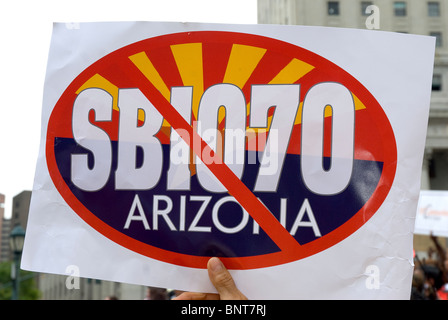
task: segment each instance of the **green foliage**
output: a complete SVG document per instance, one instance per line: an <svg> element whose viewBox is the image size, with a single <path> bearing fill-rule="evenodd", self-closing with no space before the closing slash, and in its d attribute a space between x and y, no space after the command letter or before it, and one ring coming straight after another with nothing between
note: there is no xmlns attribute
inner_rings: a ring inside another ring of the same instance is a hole
<svg viewBox="0 0 448 320"><path fill-rule="evenodd" d="M36 300L40 298L40 293L36 286L35 273L30 272L21 270L20 273L20 277L19 300ZM12 296L12 290L13 284L11 278L11 262L0 263L0 300L10 300Z"/></svg>

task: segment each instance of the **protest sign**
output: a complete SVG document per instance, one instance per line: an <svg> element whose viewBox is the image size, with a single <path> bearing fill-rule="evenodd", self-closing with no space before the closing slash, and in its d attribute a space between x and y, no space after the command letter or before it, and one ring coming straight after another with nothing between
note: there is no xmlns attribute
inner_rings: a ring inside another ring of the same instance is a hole
<svg viewBox="0 0 448 320"><path fill-rule="evenodd" d="M425 140L434 50L434 38L367 31L325 28L174 23L81 23L76 29L55 23L50 51L44 95L41 148L36 173L22 267L30 270L63 274L69 264L79 266L80 276L194 291L213 292L205 268L209 257L219 256L232 273L240 289L250 298L405 298L409 296L412 270L412 220L417 203L423 149Z"/></svg>
<svg viewBox="0 0 448 320"><path fill-rule="evenodd" d="M415 224L415 229L414 233L418 234L427 235L433 234L435 236L448 237L448 191L430 190L422 190L420 193Z"/></svg>

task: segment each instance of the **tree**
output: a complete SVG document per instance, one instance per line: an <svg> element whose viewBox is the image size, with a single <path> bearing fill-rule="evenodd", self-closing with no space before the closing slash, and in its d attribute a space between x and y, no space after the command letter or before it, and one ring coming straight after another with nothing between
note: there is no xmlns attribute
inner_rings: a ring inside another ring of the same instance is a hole
<svg viewBox="0 0 448 320"><path fill-rule="evenodd" d="M20 281L19 298L21 300L34 300L39 299L40 293L37 288L34 273L26 271L20 270L20 279L23 279ZM5 262L0 264L0 300L10 300L12 296L12 287L11 272L12 262Z"/></svg>

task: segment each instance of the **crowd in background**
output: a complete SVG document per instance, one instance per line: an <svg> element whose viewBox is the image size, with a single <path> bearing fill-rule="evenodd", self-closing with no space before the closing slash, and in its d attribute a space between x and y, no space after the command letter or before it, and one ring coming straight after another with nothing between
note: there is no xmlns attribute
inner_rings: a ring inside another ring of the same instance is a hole
<svg viewBox="0 0 448 320"><path fill-rule="evenodd" d="M412 283L411 300L448 300L448 252L441 246L437 237L431 235L430 237L434 245L428 248L428 257L420 259L416 254L414 258L415 265Z"/></svg>

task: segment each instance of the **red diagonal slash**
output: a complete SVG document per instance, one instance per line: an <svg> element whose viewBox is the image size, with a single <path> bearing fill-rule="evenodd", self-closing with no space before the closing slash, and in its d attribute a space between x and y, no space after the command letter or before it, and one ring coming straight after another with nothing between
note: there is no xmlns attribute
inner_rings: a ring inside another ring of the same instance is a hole
<svg viewBox="0 0 448 320"><path fill-rule="evenodd" d="M276 244L283 251L291 252L299 250L300 245L294 238L280 223L274 216L256 197L236 175L231 170L225 163L207 163L211 161L204 161L210 170L224 186L228 191L250 215ZM183 118L177 111L133 63L129 58L125 68L132 80L133 79L140 90L155 107L163 117L171 126L176 131L180 129L187 131L192 139L186 139L183 134L179 134L187 144L202 161L202 154L207 154L213 157L215 153L209 146L189 124ZM200 143L191 143L191 141L200 141Z"/></svg>

